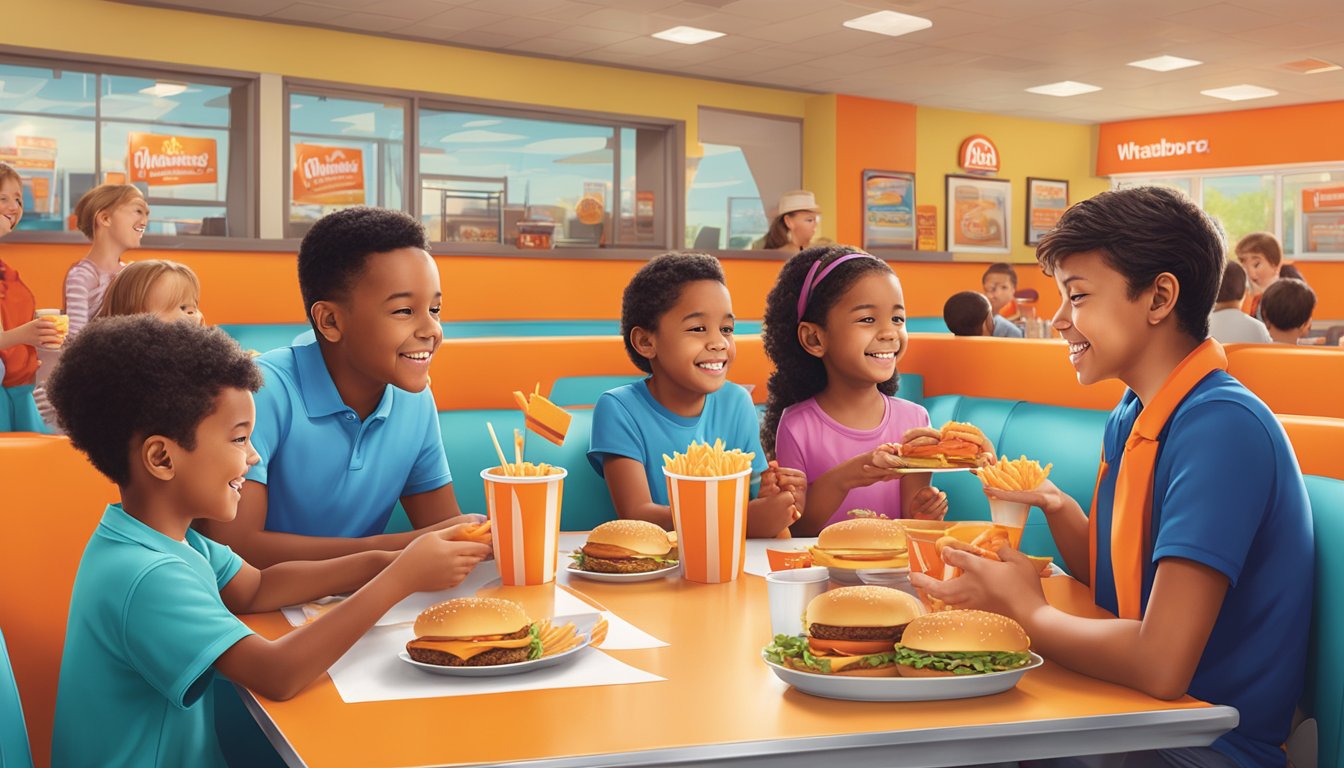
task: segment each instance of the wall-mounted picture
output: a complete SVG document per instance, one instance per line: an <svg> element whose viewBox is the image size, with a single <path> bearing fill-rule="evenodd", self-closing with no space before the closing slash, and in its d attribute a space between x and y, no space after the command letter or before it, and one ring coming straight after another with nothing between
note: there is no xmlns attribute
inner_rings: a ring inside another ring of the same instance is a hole
<svg viewBox="0 0 1344 768"><path fill-rule="evenodd" d="M915 177L913 173L864 170L863 175L863 248L883 247L915 249L914 187Z"/></svg>
<svg viewBox="0 0 1344 768"><path fill-rule="evenodd" d="M946 229L947 250L962 253L1010 253L1011 180L955 175L946 175Z"/></svg>
<svg viewBox="0 0 1344 768"><path fill-rule="evenodd" d="M1068 182L1064 180L1058 180L1028 177L1027 182L1027 207L1025 223L1025 245L1038 245L1041 237L1056 226L1060 218L1069 205Z"/></svg>

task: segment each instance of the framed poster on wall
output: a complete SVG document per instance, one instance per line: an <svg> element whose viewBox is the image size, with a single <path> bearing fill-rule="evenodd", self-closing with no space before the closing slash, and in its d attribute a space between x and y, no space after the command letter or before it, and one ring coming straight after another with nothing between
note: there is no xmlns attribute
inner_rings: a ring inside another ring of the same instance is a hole
<svg viewBox="0 0 1344 768"><path fill-rule="evenodd" d="M1027 207L1025 223L1025 244L1033 246L1039 244L1041 237L1055 227L1063 213L1069 205L1068 182L1064 180L1058 180L1027 177Z"/></svg>
<svg viewBox="0 0 1344 768"><path fill-rule="evenodd" d="M953 252L972 253L1010 253L1011 180L947 174L945 195L946 201L946 249Z"/></svg>
<svg viewBox="0 0 1344 768"><path fill-rule="evenodd" d="M888 247L914 250L916 245L915 240L914 186L915 178L914 173L865 170L862 175L863 213L863 248Z"/></svg>

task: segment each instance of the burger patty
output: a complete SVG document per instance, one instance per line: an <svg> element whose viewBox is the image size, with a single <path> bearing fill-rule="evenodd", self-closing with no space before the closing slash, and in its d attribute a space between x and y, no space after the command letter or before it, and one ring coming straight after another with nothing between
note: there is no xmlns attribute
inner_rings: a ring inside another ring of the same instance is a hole
<svg viewBox="0 0 1344 768"><path fill-rule="evenodd" d="M604 573L638 573L649 572L662 569L666 565L652 559L642 558L631 558L609 559L585 556L582 570Z"/></svg>
<svg viewBox="0 0 1344 768"><path fill-rule="evenodd" d="M429 649L407 648L408 653L412 659L418 662L444 666L460 667L465 666L489 666L527 661L530 648L526 646L521 648L497 648L489 650L465 660L451 653ZM526 626L516 632L502 636L502 639L521 639L529 636L531 627Z"/></svg>
<svg viewBox="0 0 1344 768"><path fill-rule="evenodd" d="M814 623L809 626L808 631L811 637L823 640L839 640L862 641L890 640L894 643L901 639L905 625L882 627L845 627Z"/></svg>

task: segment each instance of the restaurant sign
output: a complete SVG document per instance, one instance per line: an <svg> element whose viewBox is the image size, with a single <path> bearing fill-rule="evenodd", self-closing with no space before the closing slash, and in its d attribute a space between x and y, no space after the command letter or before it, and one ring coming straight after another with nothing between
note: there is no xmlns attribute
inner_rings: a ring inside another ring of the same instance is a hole
<svg viewBox="0 0 1344 768"><path fill-rule="evenodd" d="M964 140L960 147L958 154L960 167L969 172L980 173L998 173L1000 166L1000 157L996 146L989 138L983 135L974 135Z"/></svg>
<svg viewBox="0 0 1344 768"><path fill-rule="evenodd" d="M294 203L325 205L357 205L365 203L364 167L362 150L355 148L305 144L294 144L293 148L294 162L292 180L292 197Z"/></svg>
<svg viewBox="0 0 1344 768"><path fill-rule="evenodd" d="M163 135L139 132L130 132L128 142L130 181L146 183L151 186L165 186L191 184L213 183L217 182L217 144L215 139L207 138Z"/></svg>

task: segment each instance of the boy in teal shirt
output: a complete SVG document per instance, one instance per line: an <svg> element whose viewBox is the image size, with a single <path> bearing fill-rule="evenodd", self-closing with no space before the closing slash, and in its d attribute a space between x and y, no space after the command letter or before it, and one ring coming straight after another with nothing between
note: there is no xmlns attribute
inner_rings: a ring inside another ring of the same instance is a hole
<svg viewBox="0 0 1344 768"><path fill-rule="evenodd" d="M101 320L88 326L69 347L49 386L50 399L74 445L120 488L121 503L109 505L81 560L73 590L56 704L52 764L58 766L137 766L224 765L215 733L212 697L205 695L216 671L270 699L288 699L326 670L393 605L410 593L454 587L491 550L485 545L454 541L455 528L422 536L399 553L369 552L322 561L292 562L260 570L190 528L195 519L226 521L235 515L246 469L258 460L249 439L255 415L251 393L260 386L260 375L248 355L220 331L138 315ZM265 611L352 589L357 592L318 620L272 642L256 635L232 614Z"/></svg>

